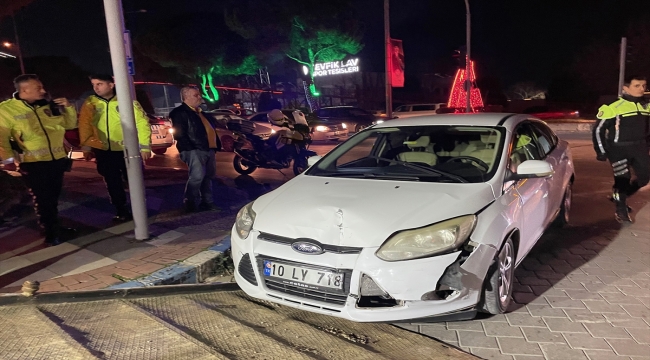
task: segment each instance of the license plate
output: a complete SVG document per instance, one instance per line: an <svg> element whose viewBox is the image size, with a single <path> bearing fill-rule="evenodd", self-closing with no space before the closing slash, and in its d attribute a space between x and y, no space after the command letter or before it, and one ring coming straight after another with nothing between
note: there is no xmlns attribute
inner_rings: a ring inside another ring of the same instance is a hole
<svg viewBox="0 0 650 360"><path fill-rule="evenodd" d="M264 267L263 272L264 276L279 279L285 284L304 288L313 289L325 288L342 290L344 283L344 274L308 268L294 266L273 261L264 260L263 265Z"/></svg>

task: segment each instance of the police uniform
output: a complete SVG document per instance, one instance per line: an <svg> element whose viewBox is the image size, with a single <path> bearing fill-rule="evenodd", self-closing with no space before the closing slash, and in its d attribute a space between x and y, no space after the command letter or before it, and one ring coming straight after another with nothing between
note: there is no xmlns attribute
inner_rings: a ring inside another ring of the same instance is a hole
<svg viewBox="0 0 650 360"><path fill-rule="evenodd" d="M8 161L13 157L12 140L22 152L22 162L20 166L24 179L34 198L35 211L38 216L40 225L45 229L46 243L58 243L59 230L58 217L58 199L62 190L64 173L69 164L66 151L63 145L65 130L77 128L77 116L74 107L70 106L65 107L51 106L47 100L40 100L31 104L19 98L16 93L13 98L0 103L0 157L4 162Z"/></svg>
<svg viewBox="0 0 650 360"><path fill-rule="evenodd" d="M613 199L616 203L616 216L619 221L630 221L626 199L648 183L650 176L650 156L648 152L648 141L650 134L650 107L646 99L642 97L635 97L625 94L620 99L609 105L601 106L597 115L598 121L593 130L593 144L599 160L609 160L612 167L614 176ZM635 172L636 179L631 181L630 168Z"/></svg>
<svg viewBox="0 0 650 360"><path fill-rule="evenodd" d="M127 207L127 199L124 184L127 180L126 164L124 158L124 140L119 111L117 96L106 99L96 95L92 95L86 99L80 110L79 125L80 142L86 152L92 150L95 154L98 173L104 178L111 201L117 212L116 219L127 220L131 217ZM141 151L150 151L151 129L147 116L138 102L134 101L134 113L139 142Z"/></svg>

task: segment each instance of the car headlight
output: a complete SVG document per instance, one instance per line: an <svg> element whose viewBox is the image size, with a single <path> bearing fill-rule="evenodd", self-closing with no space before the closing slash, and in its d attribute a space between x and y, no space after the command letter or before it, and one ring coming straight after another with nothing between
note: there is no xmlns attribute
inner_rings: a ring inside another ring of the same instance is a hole
<svg viewBox="0 0 650 360"><path fill-rule="evenodd" d="M237 214L236 218L235 227L237 233L241 239L246 239L251 231L256 215L256 213L252 210L253 202L252 202L241 208Z"/></svg>
<svg viewBox="0 0 650 360"><path fill-rule="evenodd" d="M345 123L341 123L341 125L343 129L347 129L347 124Z"/></svg>
<svg viewBox="0 0 650 360"><path fill-rule="evenodd" d="M316 126L315 130L321 132L325 132L330 131L329 127L321 125L320 126Z"/></svg>
<svg viewBox="0 0 650 360"><path fill-rule="evenodd" d="M457 248L464 243L473 231L476 221L476 215L466 215L417 229L401 231L392 236L377 250L376 255L381 259L387 261L397 261L421 258L430 256Z"/></svg>
<svg viewBox="0 0 650 360"><path fill-rule="evenodd" d="M384 122L384 120L377 120L372 122L374 123L372 124L380 124Z"/></svg>

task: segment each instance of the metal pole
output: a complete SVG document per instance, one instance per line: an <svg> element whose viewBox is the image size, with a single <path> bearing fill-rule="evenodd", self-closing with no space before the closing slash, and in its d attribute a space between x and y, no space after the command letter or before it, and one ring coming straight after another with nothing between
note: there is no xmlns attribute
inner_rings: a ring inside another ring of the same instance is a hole
<svg viewBox="0 0 650 360"><path fill-rule="evenodd" d="M469 1L465 0L466 12L466 65L465 74L466 82L465 86L466 94L466 113L472 112L470 94L471 96L471 81L470 77L471 63L471 17L470 12Z"/></svg>
<svg viewBox="0 0 650 360"><path fill-rule="evenodd" d="M21 70L21 74L25 74L25 70L23 61L22 52L19 41L19 37L17 29L17 26L15 18L15 14L16 13L12 12L13 27L14 31L16 45L18 56L20 66Z"/></svg>
<svg viewBox="0 0 650 360"><path fill-rule="evenodd" d="M624 83L625 71L626 61L627 39L628 38L624 37L621 39L620 54L619 76L618 87L618 95L621 96L622 94L622 90Z"/></svg>
<svg viewBox="0 0 650 360"><path fill-rule="evenodd" d="M149 238L145 193L142 170L142 164L135 121L132 92L133 84L128 72L124 39L124 20L121 0L104 0L105 15L107 27L112 65L115 79L115 87L118 98L118 104L120 108L121 122L124 136L125 156L130 193L131 204L135 226L135 236L137 240L145 240Z"/></svg>
<svg viewBox="0 0 650 360"><path fill-rule="evenodd" d="M391 67L392 63L392 55L390 39L390 27L389 4L389 0L384 0L384 26L385 48L385 87L386 109L386 115L388 119L392 118L392 76L391 78L392 71Z"/></svg>

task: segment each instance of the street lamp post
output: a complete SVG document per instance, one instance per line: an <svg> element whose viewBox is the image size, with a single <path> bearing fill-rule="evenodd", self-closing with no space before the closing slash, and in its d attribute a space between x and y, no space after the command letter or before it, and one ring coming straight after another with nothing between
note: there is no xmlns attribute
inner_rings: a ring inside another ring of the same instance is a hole
<svg viewBox="0 0 650 360"><path fill-rule="evenodd" d="M126 59L126 44L124 36L125 31L122 4L121 0L104 0L104 5L111 59L115 78L115 85L120 111L120 118L124 136L125 157L132 209L135 227L135 236L137 240L147 240L149 236L144 184L142 171L143 165L139 147L133 104L133 81L129 74Z"/></svg>
<svg viewBox="0 0 650 360"><path fill-rule="evenodd" d="M465 79L466 101L466 113L469 113L471 110L471 101L470 97L471 93L471 86L472 86L470 77L471 59L470 55L471 33L471 17L470 13L469 0L465 0L466 12L466 60Z"/></svg>

